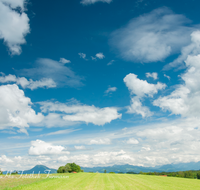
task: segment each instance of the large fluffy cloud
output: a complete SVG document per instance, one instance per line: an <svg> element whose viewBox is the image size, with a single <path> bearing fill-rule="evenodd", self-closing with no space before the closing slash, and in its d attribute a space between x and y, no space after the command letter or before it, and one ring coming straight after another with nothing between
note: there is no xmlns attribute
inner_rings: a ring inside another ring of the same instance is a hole
<svg viewBox="0 0 200 190"><path fill-rule="evenodd" d="M199 31L194 31L191 35L191 43L187 46L183 47L181 51L181 55L176 59L172 62L168 64L163 68L166 70L167 70L171 68L179 66L181 68L185 67L184 62L187 58L187 57L189 54L192 55L196 55L200 54L200 31L198 30Z"/></svg>
<svg viewBox="0 0 200 190"><path fill-rule="evenodd" d="M0 0L0 39L3 39L5 43L8 47L12 55L17 54L18 56L21 52L21 48L20 45L26 43L25 36L29 33L30 29L29 24L29 19L27 15L24 11L24 6L25 0ZM20 8L20 12L16 11L16 8Z"/></svg>
<svg viewBox="0 0 200 190"><path fill-rule="evenodd" d="M191 54L192 55L188 55L186 61L185 61L187 69L186 69L185 73L181 75L181 78L183 82L184 83L177 86L177 87L170 95L162 97L154 101L154 105L161 107L163 110L167 110L177 115L179 114L185 117L191 117L196 116L198 117L200 113L200 85L199 81L200 71L200 53L199 55L195 55ZM200 37L200 32L198 32L198 37L196 38L197 40L197 44Z"/></svg>
<svg viewBox="0 0 200 190"><path fill-rule="evenodd" d="M133 61L142 62L147 62L162 61L168 56L173 53L179 52L182 46L187 45L190 39L189 34L195 29L186 25L190 21L182 15L175 14L167 8L159 8L149 13L131 20L128 25L112 33L111 44L119 50L120 54L124 59Z"/></svg>
<svg viewBox="0 0 200 190"><path fill-rule="evenodd" d="M187 61L186 59L186 64L188 68L186 72L181 76L182 80L183 78L184 84L178 86L176 90L171 93L170 95L162 97L154 101L154 105L161 107L164 110L168 110L174 114L178 115L179 114L183 116L199 116L200 112L200 87L199 83L200 69L200 55L196 56L188 56Z"/></svg>
<svg viewBox="0 0 200 190"><path fill-rule="evenodd" d="M145 80L140 80L139 77L138 79L136 74L130 73L124 79L124 81L126 85L132 94L137 95L139 97L144 97L146 95L150 97L153 97L154 94L158 93L158 90L161 90L165 88L166 86L166 85L159 82L156 83L158 84L153 84L149 83Z"/></svg>
<svg viewBox="0 0 200 190"><path fill-rule="evenodd" d="M146 96L153 97L153 95L158 93L158 89L159 90L165 89L166 85L159 82L156 83L158 84L153 84L149 83L145 80L140 80L139 77L138 79L136 74L130 73L124 79L124 81L126 85L131 93L131 95L137 95L131 98L131 106L128 107L128 113L134 113L142 115L143 118L151 116L152 114L149 109L148 107L142 106L141 99Z"/></svg>
<svg viewBox="0 0 200 190"><path fill-rule="evenodd" d="M99 108L92 105L92 106L83 105L78 103L72 104L73 105L56 102L40 102L42 112L62 112L61 114L63 119L67 122L79 122L92 123L96 125L104 125L105 123L109 123L113 120L120 118L121 118L121 114L118 113L118 109L113 107L111 107Z"/></svg>
<svg viewBox="0 0 200 190"><path fill-rule="evenodd" d="M67 151L64 150L66 149L62 146L57 146L53 145L50 143L45 142L41 140L31 141L31 146L29 150L29 155L36 155L38 156L43 155L62 154L71 154Z"/></svg>
<svg viewBox="0 0 200 190"><path fill-rule="evenodd" d="M56 83L50 78L44 78L40 80L36 81L31 80L33 79L28 80L24 77L17 77L14 75L8 74L10 75L4 76L0 76L0 83L11 83L13 82L17 84L22 86L22 88L28 88L32 90L39 88L45 87L48 88L52 88L56 87Z"/></svg>
<svg viewBox="0 0 200 190"><path fill-rule="evenodd" d="M0 86L0 116L1 114L0 121L0 128L3 129L11 127L15 127L19 128L21 132L23 132L27 133L25 128L29 127L30 124L34 124L39 123L43 119L43 115L40 113L36 114L34 110L31 107L32 102L31 102L30 98L29 98L25 96L23 91L19 89L17 85L13 84L14 85L6 85Z"/></svg>
<svg viewBox="0 0 200 190"><path fill-rule="evenodd" d="M3 163L12 163L14 161L8 158L7 157L6 155L2 155L0 158L0 162Z"/></svg>

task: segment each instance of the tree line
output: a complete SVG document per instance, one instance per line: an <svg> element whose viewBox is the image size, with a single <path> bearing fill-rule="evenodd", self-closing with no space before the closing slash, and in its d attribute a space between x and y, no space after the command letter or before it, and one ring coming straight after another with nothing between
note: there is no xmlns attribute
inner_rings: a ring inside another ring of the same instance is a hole
<svg viewBox="0 0 200 190"><path fill-rule="evenodd" d="M143 172L140 172L140 174L147 175L157 175L162 176L175 177L190 178L196 179L200 179L200 170L190 170L188 171L169 172L145 172L147 173Z"/></svg>

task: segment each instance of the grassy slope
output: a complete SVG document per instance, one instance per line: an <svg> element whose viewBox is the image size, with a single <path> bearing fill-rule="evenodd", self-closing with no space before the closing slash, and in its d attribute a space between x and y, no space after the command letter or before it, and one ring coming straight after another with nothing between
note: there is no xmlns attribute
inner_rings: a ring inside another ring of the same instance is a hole
<svg viewBox="0 0 200 190"><path fill-rule="evenodd" d="M156 190L190 190L188 189L196 190L200 190L200 180L195 179L191 179L171 177L166 177L152 176L142 175L120 174L107 174L85 173L81 173L77 174L69 174L69 178L51 179L45 179L39 182L30 184L30 185L19 186L11 189L16 190L21 190L19 189L26 190L63 190L67 189L74 190L100 190L102 189L109 190L113 189L118 190L130 189L139 190L151 190L149 189Z"/></svg>

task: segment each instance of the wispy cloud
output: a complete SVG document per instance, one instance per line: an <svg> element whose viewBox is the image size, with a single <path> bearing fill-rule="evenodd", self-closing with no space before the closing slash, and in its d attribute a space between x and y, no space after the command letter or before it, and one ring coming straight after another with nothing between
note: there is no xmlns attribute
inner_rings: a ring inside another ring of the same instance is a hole
<svg viewBox="0 0 200 190"><path fill-rule="evenodd" d="M115 87L109 87L105 92L105 94L108 94L116 91L118 89Z"/></svg>
<svg viewBox="0 0 200 190"><path fill-rule="evenodd" d="M64 64L68 63L71 63L71 61L64 58L60 58L59 62Z"/></svg>
<svg viewBox="0 0 200 190"><path fill-rule="evenodd" d="M168 78L168 80L170 80L170 76L169 76L165 74L164 73L164 77Z"/></svg>
<svg viewBox="0 0 200 190"><path fill-rule="evenodd" d="M88 5L93 4L99 2L108 3L108 4L112 2L112 0L82 0L80 3L84 5Z"/></svg>
<svg viewBox="0 0 200 190"><path fill-rule="evenodd" d="M86 148L86 147L82 145L83 146L74 146L76 150L85 150Z"/></svg>
<svg viewBox="0 0 200 190"><path fill-rule="evenodd" d="M23 76L27 76L33 79L39 79L44 78L51 79L55 82L57 86L63 86L78 87L83 86L82 79L83 81L83 78L79 76L76 75L70 68L63 64L57 61L55 61L51 59L43 58L39 58L34 65L35 67L29 69L25 69L18 71L19 74Z"/></svg>
<svg viewBox="0 0 200 190"><path fill-rule="evenodd" d="M81 130L82 129L64 129L66 130L61 130L49 133L40 135L41 137L44 136L51 136L54 135L52 136L57 135L68 134L73 132Z"/></svg>
<svg viewBox="0 0 200 190"><path fill-rule="evenodd" d="M107 64L108 66L113 64L115 60L112 60Z"/></svg>
<svg viewBox="0 0 200 190"><path fill-rule="evenodd" d="M82 53L78 53L78 54L80 57L81 58L86 60L86 54Z"/></svg>
<svg viewBox="0 0 200 190"><path fill-rule="evenodd" d="M91 145L95 144L98 145L104 145L112 143L110 142L112 141L108 138L105 138L101 139L94 139L90 140L88 144Z"/></svg>
<svg viewBox="0 0 200 190"><path fill-rule="evenodd" d="M50 88L54 88L56 87L56 83L50 78L42 78L42 79L37 81L33 81L32 79L27 80L25 77L17 77L14 75L8 74L10 75L5 76L4 74L4 76L0 76L0 83L15 83L21 86L22 86L23 89L28 88L32 90L39 88L45 88L43 87Z"/></svg>
<svg viewBox="0 0 200 190"><path fill-rule="evenodd" d="M158 79L158 73L155 72L151 73L147 72L149 73L146 73L146 77L149 78L150 77L154 79L154 80Z"/></svg>
<svg viewBox="0 0 200 190"><path fill-rule="evenodd" d="M195 28L187 26L190 21L183 15L174 14L170 9L166 8L159 8L149 13L133 19L129 23L126 27L119 29L112 33L111 43L113 47L118 49L122 57L127 60L141 62L145 63L159 61L163 60L171 54L179 52L183 46L188 44L190 39L189 36Z"/></svg>

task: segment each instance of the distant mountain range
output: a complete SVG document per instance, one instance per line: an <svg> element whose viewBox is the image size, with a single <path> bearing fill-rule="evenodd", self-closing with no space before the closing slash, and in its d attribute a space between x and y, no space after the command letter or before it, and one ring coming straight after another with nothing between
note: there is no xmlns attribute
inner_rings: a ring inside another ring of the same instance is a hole
<svg viewBox="0 0 200 190"><path fill-rule="evenodd" d="M174 172L179 171L196 170L200 170L200 162L189 162L191 163L187 163L171 164L153 167L147 167L128 165L130 164L122 165L116 165L105 167L82 167L80 168L84 170L84 172L96 172L103 173L105 169L107 173L112 172L118 173L120 172L124 173L131 172L139 173L140 171L145 172ZM51 170L50 173L57 173L57 169L55 169L49 168L43 165L36 165L36 166L29 170L26 170L22 173L27 174L32 174L34 171L34 174L43 173L45 173L45 170ZM7 172L8 171L4 171L3 174L6 174Z"/></svg>
<svg viewBox="0 0 200 190"><path fill-rule="evenodd" d="M84 172L96 172L103 173L105 169L107 172L113 172L117 173L122 172L124 173L131 172L139 173L140 171L145 172L164 172L162 171L169 172L183 171L190 170L200 170L200 162L189 162L191 163L187 163L171 164L165 165L153 167L147 167L128 165L129 164L123 165L116 165L105 167L95 167L91 168L87 167L82 167L80 168L84 170Z"/></svg>
<svg viewBox="0 0 200 190"><path fill-rule="evenodd" d="M36 165L36 166L29 170L27 170L23 171L23 174L33 174L34 171L34 174L38 174L40 171L40 174L44 174L49 172L46 170L50 170L50 174L55 173L57 173L57 170L55 169L49 168L43 165ZM8 171L4 171L3 174L6 174L7 172Z"/></svg>

